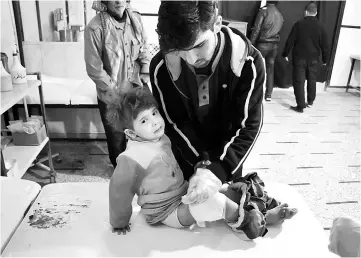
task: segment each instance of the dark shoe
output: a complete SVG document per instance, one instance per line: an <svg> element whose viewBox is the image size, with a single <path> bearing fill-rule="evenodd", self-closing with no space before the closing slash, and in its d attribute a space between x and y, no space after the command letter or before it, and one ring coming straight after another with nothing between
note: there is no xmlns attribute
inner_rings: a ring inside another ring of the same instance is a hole
<svg viewBox="0 0 361 258"><path fill-rule="evenodd" d="M297 112L302 113L303 113L303 108L301 108L297 106L292 106L289 108Z"/></svg>

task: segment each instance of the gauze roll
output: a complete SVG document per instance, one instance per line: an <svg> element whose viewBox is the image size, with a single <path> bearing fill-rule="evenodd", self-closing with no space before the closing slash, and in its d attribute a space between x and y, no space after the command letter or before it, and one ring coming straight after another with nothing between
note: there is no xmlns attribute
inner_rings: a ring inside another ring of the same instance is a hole
<svg viewBox="0 0 361 258"><path fill-rule="evenodd" d="M185 204L192 204L201 203L207 200L211 196L215 195L219 191L222 186L221 182L210 170L202 168L197 168L195 175L190 178L188 190L186 195L182 197L182 202Z"/></svg>
<svg viewBox="0 0 361 258"><path fill-rule="evenodd" d="M227 198L224 194L217 192L212 196L208 198L205 202L198 204L190 204L189 207L190 212L193 217L196 221L198 226L201 227L205 227L205 223L206 221L210 222L215 221L222 219L225 219L226 197Z"/></svg>

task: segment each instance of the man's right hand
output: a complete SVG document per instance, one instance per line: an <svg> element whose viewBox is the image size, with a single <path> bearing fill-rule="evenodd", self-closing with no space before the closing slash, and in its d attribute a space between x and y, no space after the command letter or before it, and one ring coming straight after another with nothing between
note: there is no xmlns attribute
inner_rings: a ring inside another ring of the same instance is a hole
<svg viewBox="0 0 361 258"><path fill-rule="evenodd" d="M112 231L113 233L117 233L119 235L123 234L124 235L128 232L132 231L130 229L130 227L131 223L129 223L126 227L120 228L113 228Z"/></svg>
<svg viewBox="0 0 361 258"><path fill-rule="evenodd" d="M284 57L284 58L288 63L289 61L288 57Z"/></svg>

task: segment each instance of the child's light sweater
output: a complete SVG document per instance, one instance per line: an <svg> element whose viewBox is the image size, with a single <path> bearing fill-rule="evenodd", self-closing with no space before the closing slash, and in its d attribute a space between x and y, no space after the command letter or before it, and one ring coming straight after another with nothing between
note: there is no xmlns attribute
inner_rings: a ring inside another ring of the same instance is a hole
<svg viewBox="0 0 361 258"><path fill-rule="evenodd" d="M147 223L154 224L162 221L180 204L182 196L186 194L188 186L188 182L184 181L183 174L171 150L171 143L168 137L164 134L158 142L143 142L128 140L127 149L117 157L117 166L114 172L120 174L121 178L128 182L126 185L122 185L120 196L121 196L120 207L129 208L135 193L138 195L138 203L141 207L141 212L145 214ZM129 220L128 214L132 211L124 211L124 220Z"/></svg>

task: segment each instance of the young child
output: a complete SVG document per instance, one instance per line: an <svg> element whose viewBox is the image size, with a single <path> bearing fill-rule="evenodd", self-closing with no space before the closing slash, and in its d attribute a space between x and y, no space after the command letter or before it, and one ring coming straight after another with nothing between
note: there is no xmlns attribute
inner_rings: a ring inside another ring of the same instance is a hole
<svg viewBox="0 0 361 258"><path fill-rule="evenodd" d="M137 87L121 97L114 95L114 99L108 104L108 117L113 126L124 131L128 138L126 150L117 157L117 165L109 184L109 198L110 222L115 232L126 234L130 230L129 223L132 212L132 202L134 195L138 194L138 203L141 207L141 211L144 215L148 224L153 225L161 223L174 228L188 227L196 223L200 226L204 226L204 222L224 219L235 231L240 230L240 225L244 228L244 224L252 224L252 239L266 234L265 216L257 209L253 209L248 212L253 218L242 224L244 216L243 203L238 204L227 198L225 194L219 192L221 185L214 191L214 195L201 204L188 204L182 197L186 195L188 187L188 182L184 180L182 172L172 152L170 140L164 133L165 123L157 108L157 104L150 92ZM239 183L228 187L239 193L246 190L247 184ZM221 182L214 175L214 182ZM202 170L200 162L197 169Z"/></svg>

